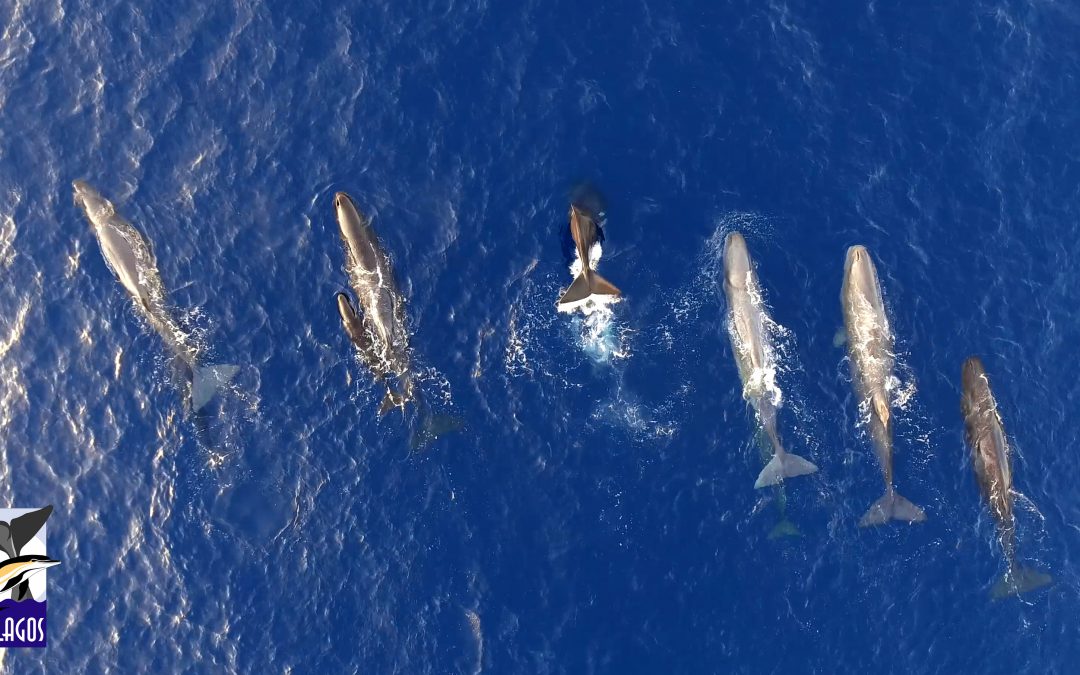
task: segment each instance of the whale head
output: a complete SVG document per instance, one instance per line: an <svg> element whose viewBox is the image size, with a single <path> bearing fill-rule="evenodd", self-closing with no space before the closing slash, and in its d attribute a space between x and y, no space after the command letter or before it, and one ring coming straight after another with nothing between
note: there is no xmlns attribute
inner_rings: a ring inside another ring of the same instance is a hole
<svg viewBox="0 0 1080 675"><path fill-rule="evenodd" d="M355 312L347 295L341 291L336 294L336 299L339 312L342 319L348 321L353 319L356 317Z"/></svg>
<svg viewBox="0 0 1080 675"><path fill-rule="evenodd" d="M339 219L346 214L353 214L357 213L356 207L350 196L346 193L340 191L335 193L334 202L334 207Z"/></svg>
<svg viewBox="0 0 1080 675"><path fill-rule="evenodd" d="M849 274L858 268L865 268L869 265L872 265L868 251L864 245L854 245L848 248L845 260L845 273Z"/></svg>
<svg viewBox="0 0 1080 675"><path fill-rule="evenodd" d="M76 180L72 183L74 194L74 198L75 204L83 209L92 222L97 218L110 215L113 211L112 204L104 198L92 187L86 181L80 180Z"/></svg>
<svg viewBox="0 0 1080 675"><path fill-rule="evenodd" d="M986 372L983 364L980 358L976 356L972 356L965 360L962 369L962 386L964 391L975 391L986 382Z"/></svg>
<svg viewBox="0 0 1080 675"><path fill-rule="evenodd" d="M740 232L734 231L729 233L725 239L723 254L725 280L728 285L735 287L744 287L747 283L747 279L751 269L750 259L745 240Z"/></svg>
<svg viewBox="0 0 1080 675"><path fill-rule="evenodd" d="M845 287L858 292L867 297L875 297L879 294L878 287L878 279L874 262L867 248L862 245L854 245L849 248L846 255L844 271Z"/></svg>

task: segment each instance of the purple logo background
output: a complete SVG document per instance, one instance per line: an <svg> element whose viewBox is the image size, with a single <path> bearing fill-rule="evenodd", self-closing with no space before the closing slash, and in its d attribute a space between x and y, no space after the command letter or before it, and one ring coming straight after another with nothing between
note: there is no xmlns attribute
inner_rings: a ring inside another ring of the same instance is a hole
<svg viewBox="0 0 1080 675"><path fill-rule="evenodd" d="M0 600L0 647L46 647L47 643L46 634L46 602L39 602L29 599L19 602L9 599Z"/></svg>

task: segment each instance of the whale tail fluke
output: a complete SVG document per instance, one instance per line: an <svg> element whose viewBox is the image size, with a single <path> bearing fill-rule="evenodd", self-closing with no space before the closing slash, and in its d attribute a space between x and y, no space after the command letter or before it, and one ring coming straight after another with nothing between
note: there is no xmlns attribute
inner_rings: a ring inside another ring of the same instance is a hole
<svg viewBox="0 0 1080 675"><path fill-rule="evenodd" d="M594 271L588 273L583 272L576 277L574 281L557 303L561 306L574 304L585 300L593 295L621 296L621 291L616 287Z"/></svg>
<svg viewBox="0 0 1080 675"><path fill-rule="evenodd" d="M382 400L377 414L381 417L394 408L399 407L404 407L404 403L401 396L395 392L388 389Z"/></svg>
<svg viewBox="0 0 1080 675"><path fill-rule="evenodd" d="M784 517L771 530L767 535L767 539L773 540L790 537L800 537L802 534L791 520Z"/></svg>
<svg viewBox="0 0 1080 675"><path fill-rule="evenodd" d="M394 408L402 408L403 412L407 404L413 400L413 384L412 379L406 376L401 392L388 388L379 408L378 413L380 417Z"/></svg>
<svg viewBox="0 0 1080 675"><path fill-rule="evenodd" d="M817 471L817 466L801 457L790 453L776 453L759 474L753 487L757 489L779 484L785 479L811 474Z"/></svg>
<svg viewBox="0 0 1080 675"><path fill-rule="evenodd" d="M444 414L436 414L424 419L419 429L414 432L410 440L410 446L413 451L423 450L433 442L448 434L460 431L465 428L465 422L463 418L456 416Z"/></svg>
<svg viewBox="0 0 1080 675"><path fill-rule="evenodd" d="M198 366L192 367L191 399L192 410L197 412L213 399L220 389L224 388L233 378L239 370L239 366L228 364Z"/></svg>
<svg viewBox="0 0 1080 675"><path fill-rule="evenodd" d="M1053 580L1050 575L1037 570L1016 565L1009 572L996 582L991 592L993 599L1001 599L1013 595L1018 595L1049 585Z"/></svg>
<svg viewBox="0 0 1080 675"><path fill-rule="evenodd" d="M891 490L873 504L860 521L860 527L864 527L883 524L891 520L905 521L910 523L923 522L926 518L923 510L893 490Z"/></svg>

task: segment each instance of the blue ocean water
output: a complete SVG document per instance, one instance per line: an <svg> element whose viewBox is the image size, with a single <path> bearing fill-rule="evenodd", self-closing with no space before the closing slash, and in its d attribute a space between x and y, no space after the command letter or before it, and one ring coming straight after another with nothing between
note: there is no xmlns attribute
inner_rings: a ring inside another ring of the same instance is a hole
<svg viewBox="0 0 1080 675"><path fill-rule="evenodd" d="M1079 654L1077 439L1078 243L1080 8L1052 0L957 3L807 2L163 2L0 1L0 257L0 501L20 507L53 503L48 552L64 562L49 572L49 650L5 653L6 672L710 673L721 672L1069 673ZM336 314L333 294L348 284L331 200L345 189L371 217L407 296L413 348L430 408L465 420L465 429L414 450L419 415L376 417L381 391L357 362ZM857 519L881 492L881 477L857 415L844 348L835 346L844 250L858 242L874 253L898 349L897 485L928 513L927 523L860 530ZM243 366L234 386L202 423L185 415L166 350L106 267L87 222L72 202L71 180L88 179L151 241L177 317L215 360ZM821 468L778 492L752 489L762 463L726 333L718 256L724 234L745 233L773 319L783 326L780 429L789 447ZM972 352L984 358L1013 444L1020 558L1054 575L1053 587L1019 599L991 602L988 589L1005 569L993 524L975 485L959 411L960 363ZM553 306L571 279L566 213L571 193L587 182L604 198L605 236L600 270L626 294L598 334ZM803 536L768 539L782 507Z"/></svg>

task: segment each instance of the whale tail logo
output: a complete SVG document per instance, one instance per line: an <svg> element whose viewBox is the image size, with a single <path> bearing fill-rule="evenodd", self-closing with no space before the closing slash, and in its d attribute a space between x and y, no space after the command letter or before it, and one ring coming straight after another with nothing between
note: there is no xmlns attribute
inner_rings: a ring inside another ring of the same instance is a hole
<svg viewBox="0 0 1080 675"><path fill-rule="evenodd" d="M218 391L227 385L233 378L239 370L239 366L227 364L220 365L194 366L192 370L191 393L190 392L192 410L196 412L200 410L214 398Z"/></svg>
<svg viewBox="0 0 1080 675"><path fill-rule="evenodd" d="M621 291L595 271L583 270L559 300L559 305L567 305L583 301L593 295L621 296Z"/></svg>
<svg viewBox="0 0 1080 675"><path fill-rule="evenodd" d="M29 556L23 554L23 549L40 531L54 510L50 505L13 518L8 522L0 520L0 549L7 557L9 561L22 561ZM0 590L4 591L11 590L11 599L20 602L26 599L33 599L27 578L38 569L28 569L35 566L31 565L21 574L14 574L5 579L7 583Z"/></svg>
<svg viewBox="0 0 1080 675"><path fill-rule="evenodd" d="M905 521L910 523L921 522L927 520L923 510L893 490L889 490L886 494L873 504L860 521L860 527L883 524L891 520Z"/></svg>
<svg viewBox="0 0 1080 675"><path fill-rule="evenodd" d="M1019 595L1050 584L1053 580L1050 575L1031 568L1014 565L992 588L991 594L994 599L1001 599L1013 595Z"/></svg>
<svg viewBox="0 0 1080 675"><path fill-rule="evenodd" d="M789 453L779 453L774 455L768 463L759 474L755 483L754 488L759 489L781 483L785 479L815 473L818 469L813 463L799 456Z"/></svg>

